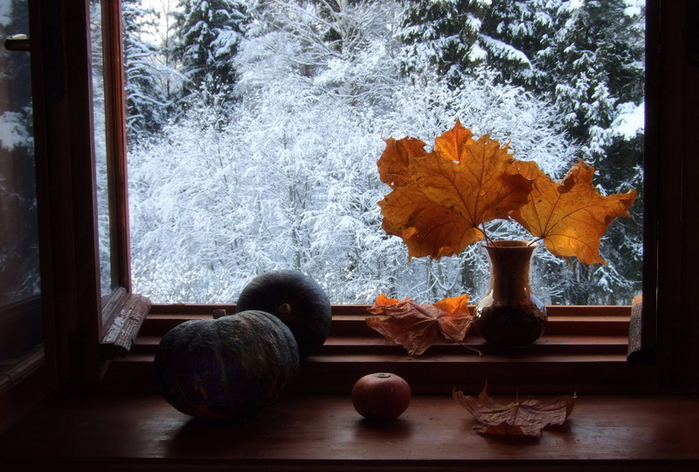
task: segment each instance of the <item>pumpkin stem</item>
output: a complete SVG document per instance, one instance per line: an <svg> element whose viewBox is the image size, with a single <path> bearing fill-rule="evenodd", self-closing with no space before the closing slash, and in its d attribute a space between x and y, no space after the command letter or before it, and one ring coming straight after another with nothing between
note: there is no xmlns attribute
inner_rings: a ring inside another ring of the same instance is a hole
<svg viewBox="0 0 699 472"><path fill-rule="evenodd" d="M214 311L213 309L212 315L214 319L218 319L227 316L226 310L224 309L215 309Z"/></svg>
<svg viewBox="0 0 699 472"><path fill-rule="evenodd" d="M279 314L284 315L288 315L292 313L292 307L289 303L285 303L283 304L278 307Z"/></svg>

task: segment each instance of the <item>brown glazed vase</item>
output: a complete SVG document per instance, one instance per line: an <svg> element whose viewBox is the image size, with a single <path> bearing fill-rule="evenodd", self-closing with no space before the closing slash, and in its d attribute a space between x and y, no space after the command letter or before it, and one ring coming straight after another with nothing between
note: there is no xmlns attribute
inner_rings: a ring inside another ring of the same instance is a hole
<svg viewBox="0 0 699 472"><path fill-rule="evenodd" d="M531 256L538 244L525 241L495 241L483 245L487 252L490 265L490 285L489 292L477 305L474 316L474 324L486 341L494 346L505 347L523 347L534 343L543 333L547 319L546 306L530 292L529 273Z"/></svg>

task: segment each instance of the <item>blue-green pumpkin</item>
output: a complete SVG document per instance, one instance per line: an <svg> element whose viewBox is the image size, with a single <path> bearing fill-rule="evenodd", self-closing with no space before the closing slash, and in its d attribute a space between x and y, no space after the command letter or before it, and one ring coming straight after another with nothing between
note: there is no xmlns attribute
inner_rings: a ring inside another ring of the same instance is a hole
<svg viewBox="0 0 699 472"><path fill-rule="evenodd" d="M191 416L236 421L241 421L251 418L263 408L276 402L297 377L299 368L299 356L298 349L293 333L276 317L263 311L245 311L234 315L208 320L193 320L182 323L166 333L159 344L154 363L156 379L166 400L177 409Z"/></svg>
<svg viewBox="0 0 699 472"><path fill-rule="evenodd" d="M310 277L299 272L288 270L276 270L263 273L254 278L244 287L237 301L237 308L239 312L249 310L261 310L272 314L282 320L289 328L296 339L302 360L314 353L324 344L330 332L332 320L331 305L327 295L320 285Z"/></svg>

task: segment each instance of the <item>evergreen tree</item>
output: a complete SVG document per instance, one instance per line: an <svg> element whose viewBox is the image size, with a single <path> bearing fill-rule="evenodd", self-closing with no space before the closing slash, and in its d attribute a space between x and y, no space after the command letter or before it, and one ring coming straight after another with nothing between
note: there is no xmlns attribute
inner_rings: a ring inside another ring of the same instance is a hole
<svg viewBox="0 0 699 472"><path fill-rule="evenodd" d="M559 0L495 0L484 21L481 39L488 52L488 64L497 70L500 80L522 85L556 106L569 139L582 147L580 157L597 168L597 183L605 193L627 192L631 187L642 192L642 127L625 126L643 107L644 50L643 7L631 8L629 0L615 0L578 2ZM550 269L551 273L570 270L567 292L574 303L606 303L629 302L640 279L641 247L638 236L641 231L642 194L634 208L635 218L618 220L608 231L604 246L610 267L585 267L578 264ZM506 62L516 54L523 58L521 67L513 67ZM615 290L604 290L613 285Z"/></svg>
<svg viewBox="0 0 699 472"><path fill-rule="evenodd" d="M250 18L244 2L236 0L181 0L179 4L181 10L176 13L176 35L178 42L174 51L185 78L183 93L185 97L195 94L200 94L205 103L211 105L215 103L225 108L225 96L223 104L218 102L230 90L236 80L236 72L233 66L232 59L236 54Z"/></svg>
<svg viewBox="0 0 699 472"><path fill-rule="evenodd" d="M125 61L127 109L127 129L129 136L129 142L134 142L147 135L152 135L160 131L167 121L171 106L169 100L169 88L163 85L167 81L168 69L158 62L158 46L148 39L145 32L157 28L158 14L151 8L143 8L140 0L122 0L123 38Z"/></svg>
<svg viewBox="0 0 699 472"><path fill-rule="evenodd" d="M404 71L409 74L435 68L439 76L445 77L454 84L460 84L462 75L475 65L481 63L485 57L483 48L477 42L485 8L490 2L486 0L419 0L404 2L405 8L402 19L403 30L400 34L400 38L406 45L403 61Z"/></svg>
<svg viewBox="0 0 699 472"><path fill-rule="evenodd" d="M497 72L501 80L524 86L529 90L543 92L549 89L552 78L547 72L554 64L547 61L550 57L547 48L551 45L560 17L562 0L493 0L491 7L486 10L481 31L480 39L482 46L487 53L487 62L490 68Z"/></svg>
<svg viewBox="0 0 699 472"><path fill-rule="evenodd" d="M643 106L644 52L643 9L636 14L628 14L628 1L620 0L582 2L575 6L565 1L562 18L558 19L560 27L553 38L552 53L548 58L546 70L550 72L552 82L549 86L571 138L583 145L583 158L597 168L597 184L607 193L626 192L632 187L642 194L642 161L643 157L642 128L620 133L619 126L629 111ZM580 278L581 298L573 301L588 303L592 292L604 302L628 302L634 294L634 282L640 281L642 249L640 244L642 196L632 210L636 218L619 220L608 230L604 245L610 266L577 268ZM614 290L605 287L616 286Z"/></svg>

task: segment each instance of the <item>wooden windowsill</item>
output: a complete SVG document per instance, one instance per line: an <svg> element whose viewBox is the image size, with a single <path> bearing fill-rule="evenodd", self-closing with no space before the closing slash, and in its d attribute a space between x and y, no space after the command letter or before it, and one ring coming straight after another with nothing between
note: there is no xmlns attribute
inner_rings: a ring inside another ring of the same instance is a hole
<svg viewBox="0 0 699 472"><path fill-rule="evenodd" d="M299 382L278 404L271 406L246 424L218 424L195 420L173 409L153 387L153 355L164 332L189 319L210 319L214 306L154 305L143 324L129 355L113 361L97 391L83 396L50 399L0 437L0 465L16 470L49 470L53 468L76 470L197 470L417 470L421 471L477 469L504 470L516 465L518 471L567 470L698 470L699 446L695 436L699 426L699 400L686 394L660 395L653 387L653 367L626 363L629 307L608 307L588 311L566 306L552 311L546 336L533 347L509 353L491 349L474 333L467 338L467 345L483 350L484 357L457 345L439 344L419 358L413 358L366 326L364 307L335 308L332 333L320 351L303 362ZM496 401L507 402L530 395L546 403L555 395L579 393L576 408L566 424L546 431L540 439L529 440L488 437L473 432L471 416L450 398L453 387L476 396L486 380ZM361 418L353 408L350 395L352 384L363 374L385 370L397 373L409 381L415 394L407 412L395 422L376 425Z"/></svg>
<svg viewBox="0 0 699 472"><path fill-rule="evenodd" d="M156 394L95 394L86 396L49 400L0 438L0 469L21 470L145 470L295 470L462 470L467 467L499 471L515 465L518 471L617 470L699 470L699 443L695 439L699 425L699 399L685 396L580 396L572 415L564 425L546 430L539 439L512 439L484 436L473 432L471 416L448 396L415 396L407 412L396 421L382 424L368 422L355 413L348 395L289 395L245 424L216 424L193 419L177 411ZM545 404L552 397L540 397ZM504 402L513 398L495 397Z"/></svg>
<svg viewBox="0 0 699 472"><path fill-rule="evenodd" d="M294 389L298 393L347 394L356 380L364 374L381 371L389 371L404 377L417 394L447 394L455 387L476 391L488 382L490 392L505 394L560 394L585 393L606 394L655 393L655 366L627 362L628 335L631 310L629 306L579 307L550 307L546 334L534 345L523 349L509 350L492 349L472 328L464 343L475 350L445 342L434 346L418 358L410 357L404 349L384 338L366 325L366 306L333 306L333 323L330 335L323 347L303 363L299 381ZM213 310L223 308L229 313L235 313L235 305L153 305L129 354L112 362L101 385L103 392L157 393L152 370L154 356L161 338L168 330L185 321L195 319L211 319ZM482 351L483 356L479 356L474 350Z"/></svg>

